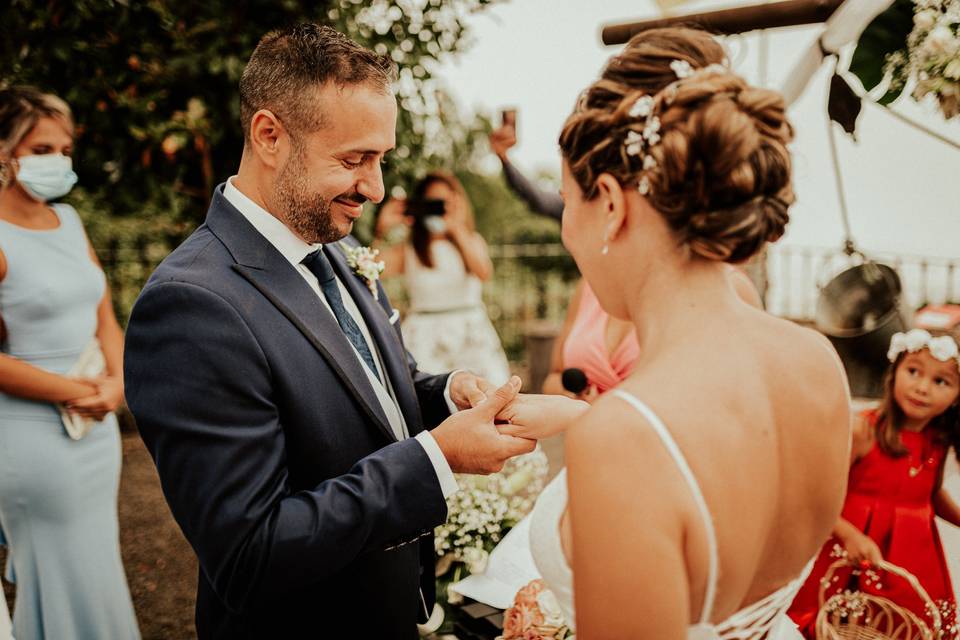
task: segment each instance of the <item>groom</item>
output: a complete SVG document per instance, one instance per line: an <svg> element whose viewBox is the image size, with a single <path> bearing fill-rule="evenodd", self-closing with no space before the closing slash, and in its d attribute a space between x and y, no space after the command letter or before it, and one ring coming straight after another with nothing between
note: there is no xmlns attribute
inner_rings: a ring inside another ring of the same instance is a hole
<svg viewBox="0 0 960 640"><path fill-rule="evenodd" d="M457 489L452 472L490 473L508 458L532 450L534 442L497 433L493 417L516 393L518 383L495 390L472 374L428 375L420 372L402 345L396 315L380 286L351 270L346 255L356 244L348 235L365 201L379 202L384 195L380 161L395 146L396 101L390 87L394 65L327 27L306 24L264 36L252 56L239 83L245 144L238 173L216 189L205 223L161 264L139 296L128 325L125 364L127 400L158 469L168 505L199 558L200 567L196 620L199 638L416 638L416 624L432 607L433 561L432 529L446 520L445 498Z"/></svg>

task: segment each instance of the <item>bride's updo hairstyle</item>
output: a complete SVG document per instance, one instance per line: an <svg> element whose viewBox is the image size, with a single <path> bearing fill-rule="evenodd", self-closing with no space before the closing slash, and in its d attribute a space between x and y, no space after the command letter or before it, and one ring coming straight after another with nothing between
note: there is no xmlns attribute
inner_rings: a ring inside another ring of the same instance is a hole
<svg viewBox="0 0 960 640"><path fill-rule="evenodd" d="M638 188L692 253L713 260L735 263L747 260L767 243L781 238L789 218L787 210L794 200L791 184L791 160L786 146L793 137L781 94L752 86L729 69L722 46L708 33L684 27L648 30L633 37L622 52L610 60L601 77L584 92L573 114L567 119L558 142L571 172L588 201L597 195L596 179L604 172L615 176L624 187Z"/></svg>

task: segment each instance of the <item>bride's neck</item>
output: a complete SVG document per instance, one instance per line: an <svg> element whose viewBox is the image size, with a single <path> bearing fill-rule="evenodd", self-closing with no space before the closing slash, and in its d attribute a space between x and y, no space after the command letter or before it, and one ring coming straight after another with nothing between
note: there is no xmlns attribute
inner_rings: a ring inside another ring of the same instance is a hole
<svg viewBox="0 0 960 640"><path fill-rule="evenodd" d="M737 300L727 274L728 267L723 263L704 260L692 260L683 264L658 265L650 269L648 277L635 280L636 284L632 291L628 291L628 312L635 327L641 354L652 356L658 351L668 348L689 337L709 323L720 312L734 308Z"/></svg>

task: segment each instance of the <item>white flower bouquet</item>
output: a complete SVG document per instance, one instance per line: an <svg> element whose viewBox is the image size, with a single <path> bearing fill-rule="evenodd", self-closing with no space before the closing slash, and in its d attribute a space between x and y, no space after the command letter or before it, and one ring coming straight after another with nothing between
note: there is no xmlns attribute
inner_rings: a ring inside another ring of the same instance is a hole
<svg viewBox="0 0 960 640"><path fill-rule="evenodd" d="M447 522L435 530L435 549L438 556L437 573L438 578L454 572L453 581L460 580L467 573L482 573L486 566L489 553L512 527L531 511L536 498L544 486L549 464L539 446L535 451L509 460L500 472L486 476L461 474L456 477L461 490L447 498L448 513Z"/></svg>

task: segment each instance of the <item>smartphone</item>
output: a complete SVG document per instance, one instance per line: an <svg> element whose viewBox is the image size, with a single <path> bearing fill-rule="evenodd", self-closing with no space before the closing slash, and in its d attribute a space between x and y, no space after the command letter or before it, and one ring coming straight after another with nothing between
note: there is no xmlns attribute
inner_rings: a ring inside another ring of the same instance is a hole
<svg viewBox="0 0 960 640"><path fill-rule="evenodd" d="M514 132L516 132L517 115L517 108L505 108L500 111L502 125L513 128Z"/></svg>

